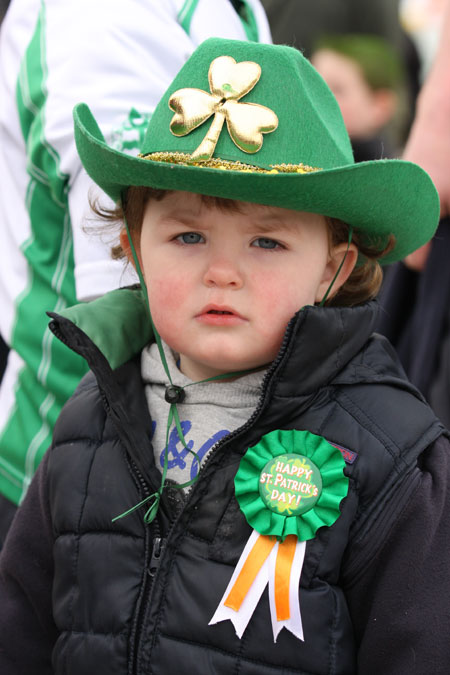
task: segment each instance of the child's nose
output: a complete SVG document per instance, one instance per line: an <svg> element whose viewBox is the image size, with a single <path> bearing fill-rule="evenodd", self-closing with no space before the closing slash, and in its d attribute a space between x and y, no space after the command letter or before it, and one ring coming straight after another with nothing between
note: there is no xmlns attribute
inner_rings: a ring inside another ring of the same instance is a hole
<svg viewBox="0 0 450 675"><path fill-rule="evenodd" d="M209 287L217 286L218 287L229 287L235 289L241 288L243 284L243 278L236 257L231 254L222 254L213 255L210 260L204 275L204 283Z"/></svg>

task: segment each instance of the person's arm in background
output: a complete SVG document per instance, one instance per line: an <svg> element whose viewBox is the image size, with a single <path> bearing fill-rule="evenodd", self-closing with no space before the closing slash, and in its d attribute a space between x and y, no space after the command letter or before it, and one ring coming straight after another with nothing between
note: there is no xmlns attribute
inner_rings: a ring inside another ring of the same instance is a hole
<svg viewBox="0 0 450 675"><path fill-rule="evenodd" d="M441 204L441 218L450 215L450 1L448 0L443 22L440 39L433 65L418 97L416 115L403 155L404 159L418 164L428 172L433 180L439 193ZM413 269L422 270L426 262L431 244L429 242L406 258L405 263Z"/></svg>

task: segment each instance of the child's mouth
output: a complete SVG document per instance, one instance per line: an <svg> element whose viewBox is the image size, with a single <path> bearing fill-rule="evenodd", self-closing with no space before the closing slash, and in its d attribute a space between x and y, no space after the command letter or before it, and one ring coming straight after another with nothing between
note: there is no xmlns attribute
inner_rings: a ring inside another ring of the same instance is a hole
<svg viewBox="0 0 450 675"><path fill-rule="evenodd" d="M197 316L197 319L202 322L214 326L229 326L243 323L246 320L240 314L231 309L209 306L205 306Z"/></svg>
<svg viewBox="0 0 450 675"><path fill-rule="evenodd" d="M228 311L214 310L210 310L206 313L208 314L227 315L232 315L233 313Z"/></svg>

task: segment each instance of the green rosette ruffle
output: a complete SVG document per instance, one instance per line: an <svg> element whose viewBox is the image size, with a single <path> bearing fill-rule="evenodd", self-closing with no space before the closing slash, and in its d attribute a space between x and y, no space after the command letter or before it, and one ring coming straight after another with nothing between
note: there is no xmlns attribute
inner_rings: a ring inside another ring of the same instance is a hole
<svg viewBox="0 0 450 675"><path fill-rule="evenodd" d="M308 431L292 430L276 430L265 435L255 446L248 449L241 461L235 480L235 492L238 503L250 526L262 535L272 535L282 541L289 535L294 535L302 542L313 538L320 527L331 526L340 515L339 505L348 492L348 479L344 474L345 463L340 451L323 438ZM320 471L322 482L322 491L319 498L311 509L300 515L283 515L270 510L263 501L259 489L260 474L268 462L278 456L287 454L297 454L309 458Z"/></svg>

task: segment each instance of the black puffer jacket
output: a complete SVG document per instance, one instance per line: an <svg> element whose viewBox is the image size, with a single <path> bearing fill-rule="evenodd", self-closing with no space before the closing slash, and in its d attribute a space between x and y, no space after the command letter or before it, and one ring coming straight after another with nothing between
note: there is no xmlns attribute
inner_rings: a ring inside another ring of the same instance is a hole
<svg viewBox="0 0 450 675"><path fill-rule="evenodd" d="M279 356L267 375L259 407L247 424L218 444L185 503L172 491L164 492L157 520L146 528L141 509L114 523L110 520L158 488L160 480L149 441L151 422L141 381L139 360L132 360L113 372L88 337L66 318L54 317L53 332L87 358L96 378L89 376L66 406L56 426L54 443L47 459L48 473L46 478L54 540L53 614L58 635L53 654L54 671L59 674L101 673L170 675L174 673L269 675L281 673L350 675L357 672L357 652L364 639L363 625L355 625L354 603L347 600L407 507L421 481L420 455L443 434L443 428L416 390L405 379L387 341L372 334L374 304L351 309L306 308L290 323ZM353 451L346 472L350 479L349 495L341 505L341 516L331 528L322 530L308 543L301 580L300 601L305 637L302 643L284 629L275 645L272 638L268 600L265 592L241 640L237 639L230 621L208 626L251 531L235 501L233 478L244 451L272 429L307 429Z"/></svg>

